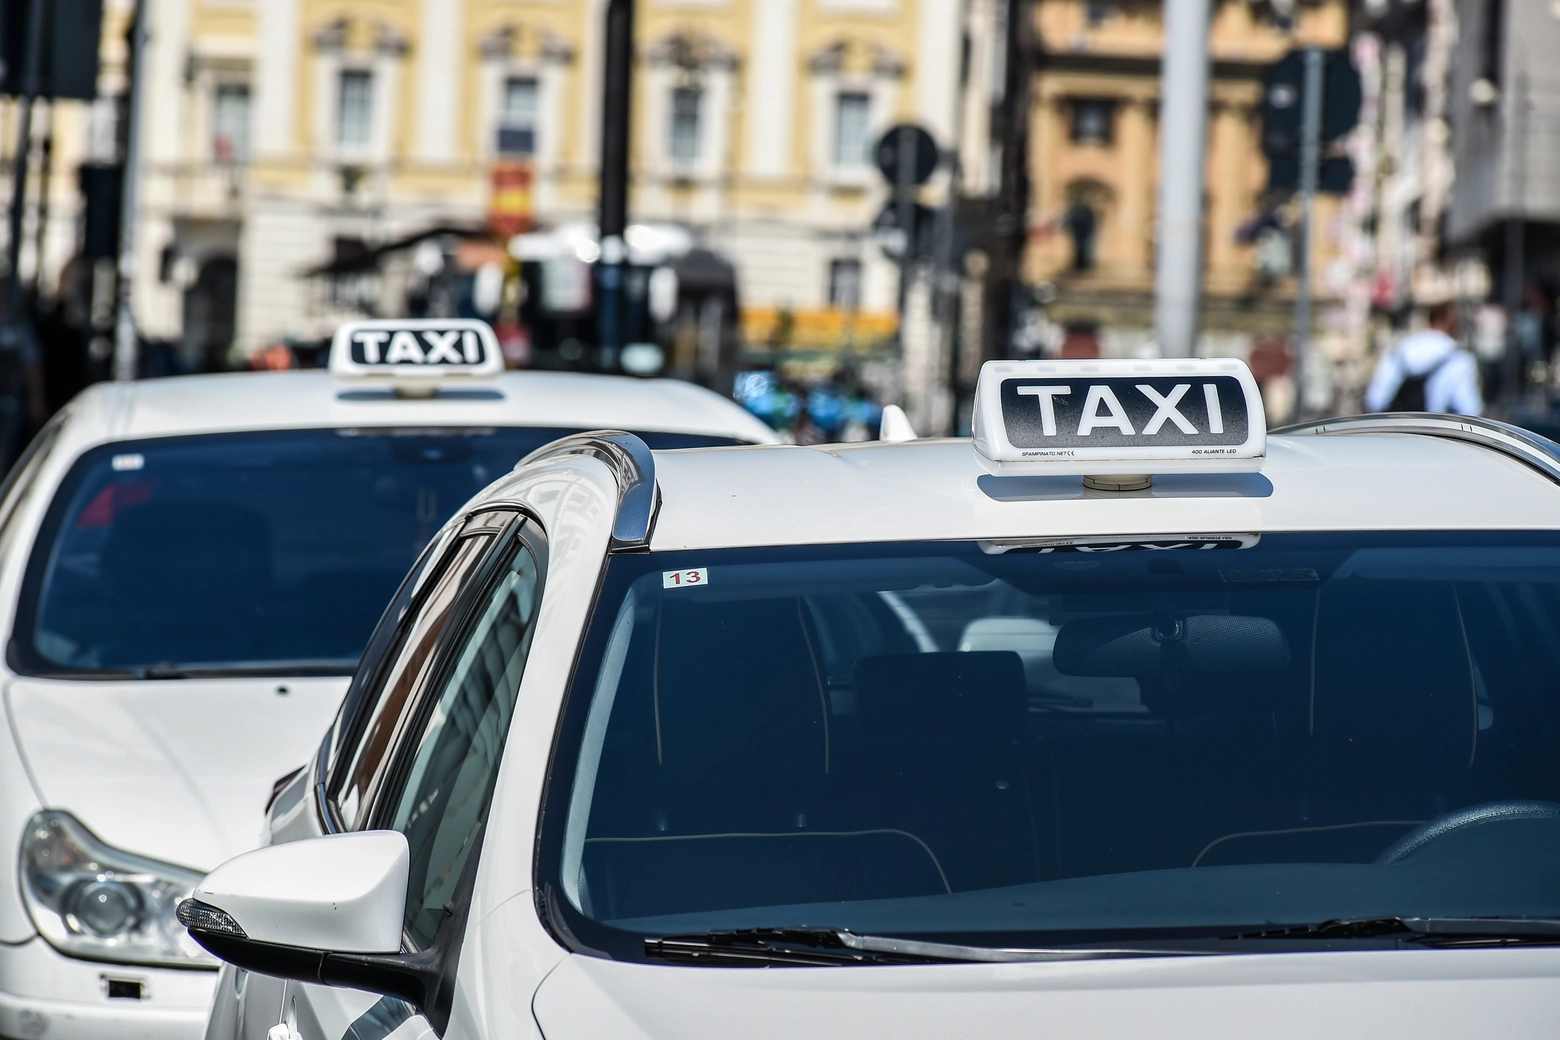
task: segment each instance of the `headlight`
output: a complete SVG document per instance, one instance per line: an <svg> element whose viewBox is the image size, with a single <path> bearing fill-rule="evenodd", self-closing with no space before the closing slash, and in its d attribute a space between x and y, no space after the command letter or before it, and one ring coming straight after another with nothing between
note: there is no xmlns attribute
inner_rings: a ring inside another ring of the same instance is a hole
<svg viewBox="0 0 1560 1040"><path fill-rule="evenodd" d="M202 874L118 850L104 844L67 812L43 811L28 821L21 848L22 891L28 911L37 929L52 946L68 955L117 962L192 967L215 967L218 963L192 940L174 916L178 902L192 893Z"/></svg>

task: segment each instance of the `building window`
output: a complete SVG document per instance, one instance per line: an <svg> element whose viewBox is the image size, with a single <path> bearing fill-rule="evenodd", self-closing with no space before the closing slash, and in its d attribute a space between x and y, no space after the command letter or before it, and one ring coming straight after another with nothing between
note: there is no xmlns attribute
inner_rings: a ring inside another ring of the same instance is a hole
<svg viewBox="0 0 1560 1040"><path fill-rule="evenodd" d="M836 166L842 169L855 169L866 165L868 161L870 101L869 95L861 92L844 92L836 95L835 114L835 138L834 159Z"/></svg>
<svg viewBox="0 0 1560 1040"><path fill-rule="evenodd" d="M848 311L856 311L860 308L862 292L862 265L859 259L833 259L829 263L828 305Z"/></svg>
<svg viewBox="0 0 1560 1040"><path fill-rule="evenodd" d="M373 73L363 70L343 70L338 77L337 143L344 146L367 146L371 140L373 93Z"/></svg>
<svg viewBox="0 0 1560 1040"><path fill-rule="evenodd" d="M670 154L672 159L681 162L690 162L699 159L701 150L701 112L703 91L697 88L679 87L672 90L672 105L670 129Z"/></svg>
<svg viewBox="0 0 1560 1040"><path fill-rule="evenodd" d="M1072 103L1072 116L1070 134L1071 141L1076 144L1091 144L1108 145L1112 142L1114 103L1108 100L1092 99L1075 99Z"/></svg>
<svg viewBox="0 0 1560 1040"><path fill-rule="evenodd" d="M1091 27L1097 27L1108 21L1113 13L1113 4L1103 0L1088 0L1085 6L1085 16L1087 24Z"/></svg>
<svg viewBox="0 0 1560 1040"><path fill-rule="evenodd" d="M527 157L535 155L539 89L538 81L531 77L510 77L504 81L501 101L500 124L498 129L497 152L506 156Z"/></svg>
<svg viewBox="0 0 1560 1040"><path fill-rule="evenodd" d="M250 91L247 85L233 84L222 84L217 86L213 95L211 150L213 160L220 164L243 163L248 159L250 99Z"/></svg>

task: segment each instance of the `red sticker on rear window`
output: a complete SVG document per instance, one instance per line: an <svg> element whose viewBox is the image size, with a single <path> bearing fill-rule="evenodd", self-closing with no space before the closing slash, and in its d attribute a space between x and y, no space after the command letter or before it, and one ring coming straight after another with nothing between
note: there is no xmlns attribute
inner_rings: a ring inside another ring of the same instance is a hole
<svg viewBox="0 0 1560 1040"><path fill-rule="evenodd" d="M151 498L156 488L155 482L136 482L104 486L78 515L74 524L75 529L82 530L110 527L119 511L143 504Z"/></svg>

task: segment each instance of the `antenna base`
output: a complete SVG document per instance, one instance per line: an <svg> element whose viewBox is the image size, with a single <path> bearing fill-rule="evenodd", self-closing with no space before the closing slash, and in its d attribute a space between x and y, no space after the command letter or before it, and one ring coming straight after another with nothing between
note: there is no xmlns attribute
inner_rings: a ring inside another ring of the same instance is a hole
<svg viewBox="0 0 1560 1040"><path fill-rule="evenodd" d="M1152 483L1152 474L1109 474L1107 475L1084 475L1082 484L1088 489L1113 492L1136 491L1149 488Z"/></svg>

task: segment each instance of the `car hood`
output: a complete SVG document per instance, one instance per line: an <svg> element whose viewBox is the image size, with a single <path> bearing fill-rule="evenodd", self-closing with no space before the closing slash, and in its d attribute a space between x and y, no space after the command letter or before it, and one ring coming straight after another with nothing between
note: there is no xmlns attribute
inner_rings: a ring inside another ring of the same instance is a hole
<svg viewBox="0 0 1560 1040"><path fill-rule="evenodd" d="M79 682L15 679L5 688L6 709L39 798L46 807L68 811L111 846L203 871L258 845L266 802L276 779L308 761L329 726L348 682L342 677L113 682Z"/></svg>
<svg viewBox="0 0 1560 1040"><path fill-rule="evenodd" d="M1446 1037L1551 1037L1560 1011L1560 949L1481 949L1306 953L1052 963L750 969L631 964L571 955L541 983L533 1001L534 1013L545 1040L579 1040L607 1036L620 1040L699 1040L879 1036L901 1039L1088 1037L1092 1039L1245 1037L1379 1040L1382 1036Z"/></svg>

